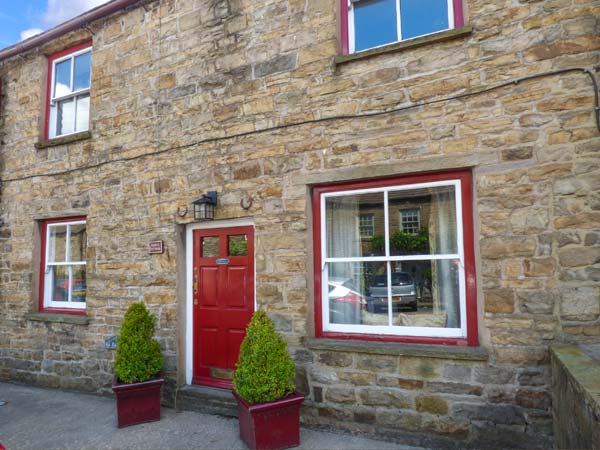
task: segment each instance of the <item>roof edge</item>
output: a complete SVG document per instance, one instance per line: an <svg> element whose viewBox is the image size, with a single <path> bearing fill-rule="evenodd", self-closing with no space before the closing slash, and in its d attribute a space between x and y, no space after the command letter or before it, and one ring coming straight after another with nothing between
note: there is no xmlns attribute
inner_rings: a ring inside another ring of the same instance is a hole
<svg viewBox="0 0 600 450"><path fill-rule="evenodd" d="M134 4L139 3L144 0L114 0L84 13L42 33L34 36L26 40L17 43L0 51L0 61L1 61L32 49L72 31Z"/></svg>

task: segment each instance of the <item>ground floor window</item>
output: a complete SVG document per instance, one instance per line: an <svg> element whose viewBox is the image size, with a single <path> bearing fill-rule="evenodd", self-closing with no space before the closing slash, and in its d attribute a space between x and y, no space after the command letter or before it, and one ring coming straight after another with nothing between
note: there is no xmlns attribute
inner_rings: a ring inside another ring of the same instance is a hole
<svg viewBox="0 0 600 450"><path fill-rule="evenodd" d="M316 253L317 324L320 333L344 334L359 336L419 337L476 341L474 273L470 172L462 172L422 175L314 188L315 237L319 244ZM365 240L365 217L371 217L373 234L369 240Z"/></svg>
<svg viewBox="0 0 600 450"><path fill-rule="evenodd" d="M55 310L67 312L74 312L83 311L86 306L86 293L87 289L86 272L87 235L85 218L70 218L68 219L47 220L42 222L41 268L40 283L40 309L50 311Z"/></svg>

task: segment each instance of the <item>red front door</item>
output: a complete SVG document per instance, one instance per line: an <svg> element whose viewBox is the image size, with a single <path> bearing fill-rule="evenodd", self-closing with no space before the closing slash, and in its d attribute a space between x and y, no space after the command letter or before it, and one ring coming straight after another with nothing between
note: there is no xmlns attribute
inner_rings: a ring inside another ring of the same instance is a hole
<svg viewBox="0 0 600 450"><path fill-rule="evenodd" d="M193 247L194 251L192 288L193 292L193 383L225 388L231 388L233 372L238 359L240 346L245 334L245 329L254 310L254 251L253 228L248 226L227 228L194 230L193 235Z"/></svg>

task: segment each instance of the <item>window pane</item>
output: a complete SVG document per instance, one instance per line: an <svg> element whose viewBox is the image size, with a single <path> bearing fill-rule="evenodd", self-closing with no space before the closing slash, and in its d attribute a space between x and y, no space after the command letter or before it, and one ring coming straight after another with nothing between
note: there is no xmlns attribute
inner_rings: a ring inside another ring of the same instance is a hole
<svg viewBox="0 0 600 450"><path fill-rule="evenodd" d="M70 241L69 245L70 253L69 262L78 262L85 261L86 257L86 245L87 241L86 226L85 224L77 224L75 225L70 225Z"/></svg>
<svg viewBox="0 0 600 450"><path fill-rule="evenodd" d="M416 234L420 232L421 227L420 222L420 209L416 208L404 209L400 210L400 230L406 233Z"/></svg>
<svg viewBox="0 0 600 450"><path fill-rule="evenodd" d="M449 28L448 17L447 0L401 0L400 4L401 20L401 32L403 40L447 29Z"/></svg>
<svg viewBox="0 0 600 450"><path fill-rule="evenodd" d="M202 257L219 257L219 237L202 237Z"/></svg>
<svg viewBox="0 0 600 450"><path fill-rule="evenodd" d="M459 260L412 261L392 262L393 325L398 326L428 327L445 328L460 328L460 308L459 279L460 265ZM387 312L387 305L381 305L380 312Z"/></svg>
<svg viewBox="0 0 600 450"><path fill-rule="evenodd" d="M457 234L455 190L454 186L442 186L440 187L424 188L394 191L390 191L388 195L390 219L390 255L395 256L422 254L457 254Z"/></svg>
<svg viewBox="0 0 600 450"><path fill-rule="evenodd" d="M75 58L74 73L74 78L73 82L74 86L74 91L82 89L86 89L90 87L91 59L91 52L87 52L80 55Z"/></svg>
<svg viewBox="0 0 600 450"><path fill-rule="evenodd" d="M72 267L71 302L75 302L84 303L86 298L87 289L86 276L86 265L77 265Z"/></svg>
<svg viewBox="0 0 600 450"><path fill-rule="evenodd" d="M56 262L66 262L66 245L67 225L54 225L52 226L48 226L48 254L47 261L51 263Z"/></svg>
<svg viewBox="0 0 600 450"><path fill-rule="evenodd" d="M58 103L57 126L57 135L69 134L74 132L74 126L75 104L74 99L68 99Z"/></svg>
<svg viewBox="0 0 600 450"><path fill-rule="evenodd" d="M61 97L70 93L71 93L71 59L69 59L59 63L55 65L54 93L54 97Z"/></svg>
<svg viewBox="0 0 600 450"><path fill-rule="evenodd" d="M49 301L60 302L64 302L68 301L68 290L69 270L68 266L48 266L45 276L45 293L46 297Z"/></svg>
<svg viewBox="0 0 600 450"><path fill-rule="evenodd" d="M246 235L235 235L233 236L228 236L228 256L247 256L247 239Z"/></svg>
<svg viewBox="0 0 600 450"><path fill-rule="evenodd" d="M386 263L378 262L354 262L350 263L329 263L328 283L329 317L330 323L341 324L388 325L387 315L381 322L381 316L374 316L366 311L368 294L373 278L380 274L385 274Z"/></svg>
<svg viewBox="0 0 600 450"><path fill-rule="evenodd" d="M371 238L375 232L374 229L374 214L361 214L359 218L360 236L362 238Z"/></svg>
<svg viewBox="0 0 600 450"><path fill-rule="evenodd" d="M380 256L385 254L384 237L385 230L384 217L383 193L368 193L370 194L352 195L326 198L327 253L327 257L347 257ZM360 215L373 215L373 222L374 234L370 237L362 237L360 231Z"/></svg>
<svg viewBox="0 0 600 450"><path fill-rule="evenodd" d="M355 51L358 51L398 41L396 6L396 0L364 0L359 2L353 3L354 9L354 17Z"/></svg>
<svg viewBox="0 0 600 450"><path fill-rule="evenodd" d="M90 99L89 95L85 95L77 97L77 108L76 127L76 131L84 131L89 129L89 117Z"/></svg>

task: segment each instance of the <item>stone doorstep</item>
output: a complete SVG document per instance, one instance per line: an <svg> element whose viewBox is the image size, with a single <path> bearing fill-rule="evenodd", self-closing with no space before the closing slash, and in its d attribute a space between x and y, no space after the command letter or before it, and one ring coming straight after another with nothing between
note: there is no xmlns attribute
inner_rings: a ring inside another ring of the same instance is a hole
<svg viewBox="0 0 600 450"><path fill-rule="evenodd" d="M175 406L177 411L192 411L229 417L237 417L237 402L232 393L228 390L196 385L189 386L187 385L177 390Z"/></svg>

